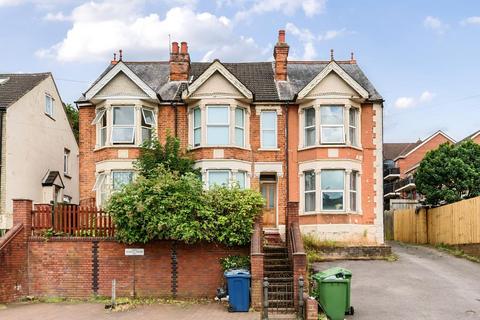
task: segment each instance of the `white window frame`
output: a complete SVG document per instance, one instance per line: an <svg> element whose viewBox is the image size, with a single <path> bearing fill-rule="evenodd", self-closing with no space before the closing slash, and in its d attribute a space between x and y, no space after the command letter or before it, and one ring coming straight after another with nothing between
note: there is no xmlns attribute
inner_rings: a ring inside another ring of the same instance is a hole
<svg viewBox="0 0 480 320"><path fill-rule="evenodd" d="M63 171L64 175L68 175L69 173L69 166L70 150L66 148L64 148L63 163Z"/></svg>
<svg viewBox="0 0 480 320"><path fill-rule="evenodd" d="M276 110L262 110L260 113L260 148L265 150L274 149L278 149L278 114ZM274 124L274 128L272 129L264 129L262 123L263 123L262 118L266 113L272 113L275 115L274 120L275 118ZM273 146L264 146L264 142L263 137L264 131L273 131L274 133L275 141L275 145Z"/></svg>
<svg viewBox="0 0 480 320"><path fill-rule="evenodd" d="M303 172L303 185L304 195L303 212L307 213L316 212L316 191L317 187L316 178L316 174L314 170L308 170ZM314 201L314 206L313 210L307 211L306 207L307 203L306 199L306 195L312 193L314 194L315 203ZM314 186L313 190L306 190L306 182L307 180L306 175L310 173L313 173L314 181Z"/></svg>
<svg viewBox="0 0 480 320"><path fill-rule="evenodd" d="M116 192L120 190L121 190L121 188L117 189L115 189L115 180L114 175L117 173L130 173L132 177L130 183L134 181L135 177L135 171L133 170L118 170L114 169L116 170L111 170L110 174L111 176L111 181L112 189L111 187L112 192Z"/></svg>
<svg viewBox="0 0 480 320"><path fill-rule="evenodd" d="M348 110L348 129L349 129L348 133L349 137L349 141L352 146L358 146L359 144L359 129L358 131L359 123L359 111L357 108L351 107ZM355 124L352 124L350 120L350 114L353 110ZM355 141L352 141L351 128L355 133Z"/></svg>
<svg viewBox="0 0 480 320"><path fill-rule="evenodd" d="M45 114L53 118L54 114L54 100L52 96L50 94L46 93L45 94Z"/></svg>
<svg viewBox="0 0 480 320"><path fill-rule="evenodd" d="M303 138L303 143L304 147L308 147L315 146L317 138L316 139L317 134L316 123L316 112L315 107L311 106L311 107L304 108L303 113L304 117L303 118L303 128L304 126L303 134L304 140ZM307 110L310 110L311 108L314 112L314 120L313 125L307 126ZM313 144L307 144L307 130L312 129L313 127L314 133L314 139Z"/></svg>
<svg viewBox="0 0 480 320"><path fill-rule="evenodd" d="M231 120L230 109L230 105L226 104L224 105L206 105L206 145L211 147L214 146L228 146L231 144L230 135ZM226 144L211 144L209 143L208 132L208 128L211 127L222 127L222 128L226 127L227 129L227 133L228 137L227 142ZM215 108L220 109L227 109L227 123L209 123L208 111L210 108L215 109Z"/></svg>
<svg viewBox="0 0 480 320"><path fill-rule="evenodd" d="M145 141L143 138L143 130L145 129L150 130L150 139L152 138L156 124L156 119L154 110L150 108L142 107L141 110L141 116L143 120L147 126L142 125L144 124L140 120L141 134L141 143L144 143ZM147 116L146 118L145 111L151 112L153 121L147 121Z"/></svg>
<svg viewBox="0 0 480 320"><path fill-rule="evenodd" d="M137 126L136 117L135 106L133 105L114 105L116 106L112 106L112 119L111 124L112 122L111 135L111 142L113 145L130 144L135 144L136 130ZM114 115L115 109L119 109L117 108L132 108L133 110L133 125L115 125L114 122ZM113 131L118 128L119 129L123 129L127 128L132 130L132 139L130 140L122 140L114 141L114 136Z"/></svg>
<svg viewBox="0 0 480 320"><path fill-rule="evenodd" d="M234 144L239 147L245 147L245 129L246 115L246 111L244 108L240 107L236 107L234 111L235 112L234 131L234 138L235 136ZM243 117L243 121L242 126L238 126L236 116L237 118L237 110L240 110L242 113ZM237 129L243 130L242 131L242 144L240 145L237 144Z"/></svg>
<svg viewBox="0 0 480 320"><path fill-rule="evenodd" d="M234 176L235 183L236 181L240 189L246 189L247 187L247 172L242 170L240 170L234 173L232 171L232 175ZM243 187L239 185L238 180L239 182L238 177L239 175L243 175L243 179L244 183Z"/></svg>
<svg viewBox="0 0 480 320"><path fill-rule="evenodd" d="M193 133L192 137L193 147L200 147L202 144L202 109L198 106L192 109L192 123ZM196 117L195 114L196 110L198 110L199 120L199 125L197 126L195 126L195 121ZM198 129L200 132L198 144L195 140L195 133Z"/></svg>
<svg viewBox="0 0 480 320"><path fill-rule="evenodd" d="M209 189L214 186L210 184L210 174L213 172L227 172L228 174L228 180L226 185L225 186L229 187L232 179L232 173L230 169L209 169L205 172L207 172L207 188ZM219 185L220 187L224 185Z"/></svg>
<svg viewBox="0 0 480 320"><path fill-rule="evenodd" d="M321 105L320 108L320 143L323 145L327 145L344 144L346 143L345 138L345 106L343 105ZM323 119L322 114L322 108L341 108L342 110L342 123L340 124L322 124ZM342 130L342 140L340 141L335 141L323 142L325 141L323 133L323 128L341 128Z"/></svg>
<svg viewBox="0 0 480 320"><path fill-rule="evenodd" d="M348 188L349 196L349 210L352 212L359 212L359 199L358 195L359 195L358 189L359 181L359 172L355 170L350 171ZM355 209L352 208L353 201L352 200L352 194L355 194ZM355 179L354 189L352 189L352 179Z"/></svg>
<svg viewBox="0 0 480 320"><path fill-rule="evenodd" d="M325 212L345 212L346 210L345 202L346 198L346 170L344 169L324 169L326 170L322 170L320 174L321 180L323 179L322 174L327 171L341 171L343 174L343 189L336 189L324 190L322 189L322 185L320 182L320 211ZM323 194L327 192L331 192L329 193L335 192L342 193L342 209L338 210L332 209L324 209L323 200Z"/></svg>

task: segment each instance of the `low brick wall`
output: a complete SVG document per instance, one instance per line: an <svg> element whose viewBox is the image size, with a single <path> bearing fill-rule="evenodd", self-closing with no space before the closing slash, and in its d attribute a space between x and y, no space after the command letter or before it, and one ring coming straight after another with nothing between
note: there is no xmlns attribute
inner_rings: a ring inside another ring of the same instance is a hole
<svg viewBox="0 0 480 320"><path fill-rule="evenodd" d="M390 246L386 245L362 245L360 246L328 246L320 247L316 250L320 256L320 261L341 260L359 260L380 259L391 255L392 251Z"/></svg>
<svg viewBox="0 0 480 320"><path fill-rule="evenodd" d="M118 296L160 297L199 298L211 298L215 296L217 288L223 285L223 276L219 259L229 255L248 255L249 251L247 247L232 248L210 243L203 243L191 245L169 241L157 241L142 245L125 245L112 240L89 238L53 238L48 241L42 238L31 238L29 244L29 294L36 296L55 296L85 298L94 295L110 296L112 280L116 279ZM125 248L143 248L145 256L125 256Z"/></svg>
<svg viewBox="0 0 480 320"><path fill-rule="evenodd" d="M27 282L27 254L26 237L23 225L21 224L17 224L2 237L0 239L0 302L11 302L25 295L26 295L28 287Z"/></svg>

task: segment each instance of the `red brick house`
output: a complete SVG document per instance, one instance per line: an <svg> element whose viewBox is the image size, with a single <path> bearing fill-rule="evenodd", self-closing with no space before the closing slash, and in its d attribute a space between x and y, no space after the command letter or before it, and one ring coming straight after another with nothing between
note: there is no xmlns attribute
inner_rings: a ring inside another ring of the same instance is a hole
<svg viewBox="0 0 480 320"><path fill-rule="evenodd" d="M391 199L401 198L405 199L418 200L419 196L416 192L416 188L413 175L422 160L428 151L434 150L444 143L456 143L454 140L442 131L438 131L425 139L412 143L384 143L383 147L384 165L384 197L386 202L385 206L388 207L388 201Z"/></svg>
<svg viewBox="0 0 480 320"><path fill-rule="evenodd" d="M221 63L218 59L208 63L191 61L186 42L173 42L169 61L141 62L114 60L77 102L80 112L80 195L82 202L93 201L100 206L111 193L134 178L133 163L139 154L139 145L154 134L163 142L168 132L178 137L184 147L190 149L207 188L214 184L227 184L236 180L241 187L259 189L267 201L263 214L264 230L284 235L288 212L298 219L302 232L316 232L321 238L351 241L383 242L382 157L382 128L383 100L352 57L345 61L334 60L333 53L329 61L288 61L289 46L285 41L285 32L280 30L273 54L274 62Z"/></svg>

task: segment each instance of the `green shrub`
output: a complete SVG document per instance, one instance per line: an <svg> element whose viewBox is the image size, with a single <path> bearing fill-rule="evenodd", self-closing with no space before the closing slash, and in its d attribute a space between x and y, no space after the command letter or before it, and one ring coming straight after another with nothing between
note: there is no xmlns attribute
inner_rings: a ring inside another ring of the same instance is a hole
<svg viewBox="0 0 480 320"><path fill-rule="evenodd" d="M188 172L184 174L173 172L159 165L149 177L140 176L132 183L126 186L120 191L112 195L107 205L106 210L112 217L116 226L116 236L118 240L128 243L144 243L156 239L176 240L191 243L202 241L216 242L231 246L248 244L253 230L253 225L256 217L261 211L263 200L261 194L252 190L242 190L237 187L230 188L224 187L218 187L208 191L204 190L202 182L197 177L195 173Z"/></svg>
<svg viewBox="0 0 480 320"><path fill-rule="evenodd" d="M248 256L229 256L220 259L220 263L222 267L223 271L229 270L232 269L246 269L250 270L250 257Z"/></svg>

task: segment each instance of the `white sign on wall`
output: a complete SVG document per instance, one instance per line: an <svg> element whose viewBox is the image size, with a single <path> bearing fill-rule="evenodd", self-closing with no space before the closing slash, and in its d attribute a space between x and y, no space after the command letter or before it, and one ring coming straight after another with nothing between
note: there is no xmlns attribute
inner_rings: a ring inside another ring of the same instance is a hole
<svg viewBox="0 0 480 320"><path fill-rule="evenodd" d="M144 254L144 249L142 248L128 248L126 249L125 250L125 256L143 256Z"/></svg>

